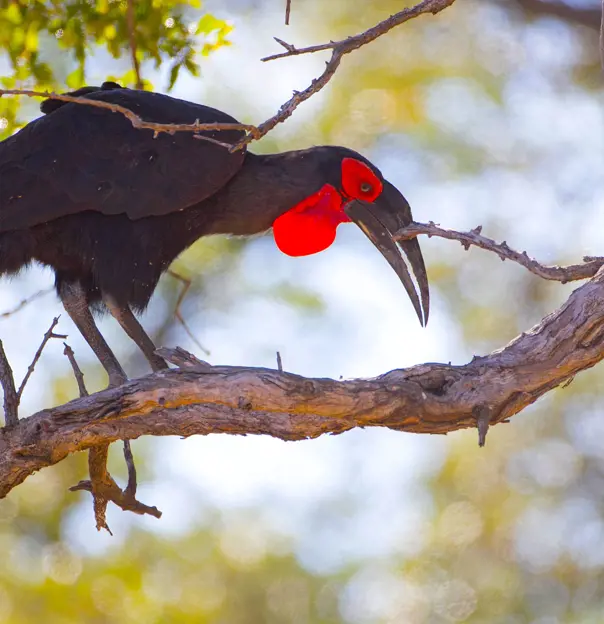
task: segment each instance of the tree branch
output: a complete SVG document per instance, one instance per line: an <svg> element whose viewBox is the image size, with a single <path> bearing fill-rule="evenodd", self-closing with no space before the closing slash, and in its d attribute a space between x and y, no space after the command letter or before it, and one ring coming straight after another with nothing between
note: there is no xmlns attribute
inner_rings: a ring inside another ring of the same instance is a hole
<svg viewBox="0 0 604 624"><path fill-rule="evenodd" d="M286 48L287 52L263 58L263 61L332 49L332 55L323 73L301 92L295 91L293 97L282 105L277 113L258 126L234 123L222 123L166 124L143 120L131 110L116 104L82 97L77 97L49 92L41 92L17 89L0 89L0 98L4 95L19 95L31 97L41 97L103 108L122 114L138 129L150 129L156 133L193 132L196 138L214 143L232 151L237 151L253 141L261 138L270 132L275 126L289 118L300 104L318 92L330 81L338 67L343 56L367 44L401 24L427 13L437 14L455 2L455 0L424 0L415 6L404 9L363 32L341 41L298 49L291 45L278 39L275 40ZM226 130L240 130L246 133L241 140L232 145L198 133L205 131L224 131Z"/></svg>
<svg viewBox="0 0 604 624"><path fill-rule="evenodd" d="M30 377L33 373L36 365L41 356L46 345L51 338L66 339L68 336L61 334L55 334L54 329L58 323L60 317L58 316L53 319L50 327L45 334L39 347L35 354L33 359L27 370L23 380L22 381L17 392L17 400L20 402L25 387Z"/></svg>
<svg viewBox="0 0 604 624"><path fill-rule="evenodd" d="M286 440L301 440L360 427L376 426L417 433L443 433L479 425L482 442L487 427L504 421L583 370L593 366L604 358L604 269L591 280L573 292L565 304L503 348L464 365L425 364L406 369L394 370L375 378L343 381L312 379L270 369L208 365L191 360L189 367L156 373L30 416L0 435L0 498L39 469L59 462L72 453L121 439L134 439L144 435L206 435L210 433L263 434ZM180 352L181 361L188 361Z"/></svg>
<svg viewBox="0 0 604 624"><path fill-rule="evenodd" d="M425 0L412 7L406 8L382 21L370 28L358 34L339 41L331 41L327 43L302 48L298 48L277 38L274 39L287 51L262 58L263 62L294 56L328 50L332 50L334 55L341 57L373 41L403 23L427 13L437 14L453 4L456 0Z"/></svg>
<svg viewBox="0 0 604 624"><path fill-rule="evenodd" d="M2 387L4 396L4 405L5 427L15 426L18 422L18 410L24 389L29 379L33 373L36 365L41 356L46 345L51 338L66 338L66 336L57 334L53 331L59 321L59 317L55 317L50 327L45 334L41 343L17 391L16 389L13 372L5 352L1 340L0 343L0 383Z"/></svg>
<svg viewBox="0 0 604 624"><path fill-rule="evenodd" d="M291 4L291 0L286 0L285 19L285 25L289 25L290 21Z"/></svg>
<svg viewBox="0 0 604 624"><path fill-rule="evenodd" d="M136 498L137 482L136 471L129 441L124 439L124 457L128 471L128 480L127 487L123 490L119 487L108 471L107 466L109 443L105 442L91 447L88 452L89 480L83 480L68 489L72 491L89 491L92 495L96 527L98 531L105 529L111 536L112 534L106 520L106 512L108 504L111 501L125 511L130 511L141 515L148 514L160 519L162 513L155 507L151 507L139 502ZM85 386L83 374L76 361L74 353L70 346L64 343L65 348L64 353L68 358L77 381L81 398L90 396Z"/></svg>
<svg viewBox="0 0 604 624"><path fill-rule="evenodd" d="M260 137L264 136L276 126L290 117L299 105L321 90L331 79L339 66L343 56L373 41L397 26L426 13L436 14L453 4L456 0L424 0L415 6L404 9L363 32L341 41L328 43L304 48L297 48L277 38L274 39L287 50L285 52L265 57L262 61L268 61L286 57L328 50L332 50L331 58L327 61L325 70L318 78L314 79L308 87L302 91L295 91L293 97L283 104L275 115L258 126L258 133ZM257 138L247 135L238 142L233 149L237 149Z"/></svg>
<svg viewBox="0 0 604 624"><path fill-rule="evenodd" d="M584 26L598 30L600 27L600 10L597 8L590 8L555 0L513 0L526 14L550 16L559 18L571 24L575 24Z"/></svg>
<svg viewBox="0 0 604 624"><path fill-rule="evenodd" d="M601 67L604 72L604 0L602 0L601 11L600 26L599 43L600 53Z"/></svg>
<svg viewBox="0 0 604 624"><path fill-rule="evenodd" d="M19 422L18 413L19 400L15 385L13 372L5 352L2 341L0 339L0 382L2 386L4 398L3 402L5 426L7 428L16 426Z"/></svg>
<svg viewBox="0 0 604 624"><path fill-rule="evenodd" d="M0 313L0 318L7 318L17 313L22 309L39 298L55 290L54 286L37 292L24 299L18 304L13 308L4 312Z"/></svg>
<svg viewBox="0 0 604 624"><path fill-rule="evenodd" d="M135 10L134 0L127 0L126 12L129 42L132 64L135 75L135 83L136 89L142 90L144 87L141 75L139 61L137 56L136 33Z"/></svg>
<svg viewBox="0 0 604 624"><path fill-rule="evenodd" d="M496 253L502 261L508 259L521 265L534 274L546 280L558 281L564 283L593 277L604 264L604 257L593 257L585 256L583 264L571 265L565 267L557 266L546 266L529 257L525 250L521 253L511 249L505 241L497 243L493 240L482 235L482 225L468 232L461 232L444 229L432 222L428 224L414 222L400 230L393 236L393 240L408 240L424 233L430 237L435 236L451 240L458 240L467 251L471 245Z"/></svg>
<svg viewBox="0 0 604 624"><path fill-rule="evenodd" d="M152 130L157 134L164 132L170 134L178 132L187 132L198 133L204 131L240 130L248 133L255 138L258 134L258 130L255 126L247 124L214 122L210 123L201 123L197 122L190 124L168 124L146 121L129 109L123 106L105 101L51 92L43 92L19 89L0 89L0 97L7 95L13 95L31 97L40 97L101 108L124 115L131 123L134 128ZM201 135L195 135L201 139L210 141L228 149L234 148L231 144L218 141L209 137Z"/></svg>

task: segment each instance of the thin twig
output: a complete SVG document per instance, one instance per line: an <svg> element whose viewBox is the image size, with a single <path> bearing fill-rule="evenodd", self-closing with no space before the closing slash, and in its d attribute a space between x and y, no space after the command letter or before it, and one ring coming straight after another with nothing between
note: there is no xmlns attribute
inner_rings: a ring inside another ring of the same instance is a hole
<svg viewBox="0 0 604 624"><path fill-rule="evenodd" d="M192 283L191 280L181 275L172 269L168 269L167 273L172 277L178 280L183 284L183 288L177 299L174 312L174 316L181 324L187 334L197 347L203 351L208 356L211 354L209 350L202 345L189 327L180 310L183 301Z"/></svg>
<svg viewBox="0 0 604 624"><path fill-rule="evenodd" d="M575 3L553 0L515 0L516 4L527 13L534 15L554 16L570 24L576 24L588 27L594 29L598 29L600 24L600 16L598 8L591 6L587 6L588 3ZM505 5L510 5L507 1Z"/></svg>
<svg viewBox="0 0 604 624"><path fill-rule="evenodd" d="M600 27L600 37L599 41L601 64L603 72L604 70L604 0L602 0L601 14Z"/></svg>
<svg viewBox="0 0 604 624"><path fill-rule="evenodd" d="M411 224L394 234L394 240L405 240L414 238L421 234L459 241L466 250L471 246L476 246L495 253L503 260L508 259L521 265L534 274L544 279L564 283L593 277L604 264L604 257L584 257L584 263L562 267L558 266L545 266L528 256L525 250L521 253L510 248L506 242L498 243L491 239L481 235L482 225L468 232L460 232L441 228L431 221L428 224L413 222Z"/></svg>
<svg viewBox="0 0 604 624"><path fill-rule="evenodd" d="M150 129L157 133L194 132L194 137L222 146L232 152L242 149L248 144L263 137L277 125L290 117L299 105L321 90L330 81L337 69L343 56L373 41L395 27L421 15L430 13L436 14L453 4L456 0L424 0L415 6L404 9L365 31L341 41L302 48L298 48L279 39L275 40L285 48L286 52L263 58L263 61L332 49L332 55L323 73L301 92L296 91L292 97L282 105L277 113L258 126L246 124L224 123L165 124L148 121L144 121L132 111L119 105L99 100L53 93L14 89L0 90L0 95L22 95L30 97L42 97L103 108L120 113L127 117L134 127L140 129ZM235 129L246 133L236 144L225 143L198 133L204 131L227 131Z"/></svg>
<svg viewBox="0 0 604 624"><path fill-rule="evenodd" d="M128 473L128 480L127 485L124 491L124 496L134 499L136 495L137 487L137 479L136 468L134 462L133 455L131 450L130 441L127 439L123 441L123 453Z"/></svg>
<svg viewBox="0 0 604 624"><path fill-rule="evenodd" d="M290 22L291 0L286 0L285 20L285 25L289 25Z"/></svg>
<svg viewBox="0 0 604 624"><path fill-rule="evenodd" d="M143 82L141 77L140 66L137 56L136 34L135 11L134 0L128 0L126 9L128 33L132 64L135 75L135 79L136 89L142 90L144 87Z"/></svg>
<svg viewBox="0 0 604 624"><path fill-rule="evenodd" d="M80 397L88 396L88 392L85 386L84 377L83 373L80 368L75 358L75 355L72 349L68 344L64 342L64 355L66 355L70 363L75 376L79 391Z"/></svg>
<svg viewBox="0 0 604 624"><path fill-rule="evenodd" d="M382 21L370 28L358 34L339 41L332 41L328 43L299 48L276 39L279 44L286 48L287 51L260 59L264 62L286 57L312 53L327 50L333 50L334 55L338 53L340 57L369 43L388 32L397 26L426 13L436 14L453 4L455 0L425 0L412 7L406 8Z"/></svg>
<svg viewBox="0 0 604 624"><path fill-rule="evenodd" d="M12 427L17 425L19 421L18 416L18 411L19 401L15 387L13 372L7 357L5 353L2 341L0 339L0 382L2 386L4 395L4 407L5 427Z"/></svg>
<svg viewBox="0 0 604 624"><path fill-rule="evenodd" d="M51 338L66 339L67 335L55 334L53 331L59 321L60 316L56 316L53 320L50 327L44 335L43 339L30 364L17 392L17 400L20 402L25 387L30 377L33 373L36 365L39 360L46 345Z"/></svg>
<svg viewBox="0 0 604 624"><path fill-rule="evenodd" d="M287 50L282 53L265 57L261 61L268 61L280 58L327 50L332 50L331 58L327 62L324 72L302 91L295 91L293 96L281 106L277 113L257 127L257 136L246 135L229 150L234 152L254 140L264 136L276 126L290 117L298 106L325 87L337 70L343 56L371 42L395 27L423 14L430 13L435 14L452 5L455 0L424 0L418 4L412 7L404 9L369 29L361 33L338 42L332 42L300 49L279 39L275 40Z"/></svg>
<svg viewBox="0 0 604 624"><path fill-rule="evenodd" d="M259 134L256 126L247 124L215 122L209 123L201 123L197 120L191 124L168 124L146 121L126 107L106 101L49 92L15 89L0 89L0 97L7 95L13 95L31 97L41 97L101 108L124 115L136 129L151 129L157 134L164 132L170 134L178 132L191 132L196 133L206 131L230 131L237 130L246 132L255 137ZM220 142L200 134L198 138L209 140L226 148L232 148L232 144Z"/></svg>
<svg viewBox="0 0 604 624"><path fill-rule="evenodd" d="M41 290L26 298L21 301L18 305L11 309L7 311L0 314L0 318L7 318L13 315L18 312L26 306L41 297L53 291L55 287L52 287L42 290Z"/></svg>
<svg viewBox="0 0 604 624"><path fill-rule="evenodd" d="M97 530L106 530L111 536L112 534L106 520L106 511L109 502L113 502L125 511L131 511L138 514L148 514L158 518L163 514L155 507L149 507L136 500L136 493L137 485L135 465L128 440L124 440L124 456L128 470L128 483L126 489L122 491L107 470L107 463L109 447L109 443L94 445L88 449L89 480L83 480L68 489L73 492L82 490L90 492L93 498L93 506ZM65 347L64 354L68 357L78 384L80 397L89 396L84 383L83 374L75 358L73 350L64 342Z"/></svg>

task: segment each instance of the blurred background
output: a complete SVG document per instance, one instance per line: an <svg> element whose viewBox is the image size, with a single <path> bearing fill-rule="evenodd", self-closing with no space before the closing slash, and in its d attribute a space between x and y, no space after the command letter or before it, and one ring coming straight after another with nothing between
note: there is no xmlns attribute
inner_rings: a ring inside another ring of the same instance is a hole
<svg viewBox="0 0 604 624"><path fill-rule="evenodd" d="M510 624L598 623L604 621L604 373L597 369L580 374L568 388L555 390L508 423L490 430L485 449L479 449L475 429L444 436L424 436L374 429L292 444L262 437L207 436L188 439L142 439L132 443L139 471L139 499L164 511L160 521L109 508L108 522L115 536L96 532L89 494L66 491L87 473L84 453L30 478L0 502L0 623L137 622L423 624L458 622ZM432 220L455 230L483 225L486 234L549 263L579 262L583 255L601 255L604 242L604 83L598 59L599 0L465 0L438 15L418 18L347 57L329 85L251 150L268 152L339 143L364 153L408 197L418 221ZM199 242L175 262L174 269L193 280L182 313L209 355L201 353L172 315L182 284L166 275L142 321L158 344L183 346L216 364L276 366L275 352L280 350L285 370L308 376L363 377L428 361L461 363L501 346L562 303L574 287L544 281L490 254L438 239L422 239L434 300L429 327L422 330L395 274L355 227L340 227L336 245L315 257L289 258L279 253L270 235L249 240L218 238ZM292 0L291 26L284 26L284 0L147 0L136 3L137 33L145 86L223 109L244 122L259 123L322 71L327 56L318 54L262 63L259 58L280 51L273 35L302 47L361 31L401 8L399 1ZM69 88L115 78L132 87L123 2L67 0L50 3L0 0L0 72L4 86ZM21 379L46 329L61 308L51 292L0 322L0 333L17 379ZM22 415L75 398L78 391L59 340L49 343L23 398ZM1 286L1 312L52 284L51 272L36 268ZM56 331L68 334L91 391L104 387L106 377L65 313ZM147 374L146 364L111 319L100 326L131 376ZM0 128L6 134L38 115L37 102L5 97L0 100ZM125 471L119 445L114 445L109 469L123 482Z"/></svg>

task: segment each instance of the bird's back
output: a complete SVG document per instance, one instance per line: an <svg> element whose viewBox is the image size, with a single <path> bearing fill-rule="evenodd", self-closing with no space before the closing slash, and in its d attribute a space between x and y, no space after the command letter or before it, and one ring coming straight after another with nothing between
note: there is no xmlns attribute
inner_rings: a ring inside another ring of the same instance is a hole
<svg viewBox="0 0 604 624"><path fill-rule="evenodd" d="M224 186L240 168L245 156L245 150L234 152L213 143L195 138L188 132L154 134L153 130L137 129L123 114L84 104L71 103L51 108L51 113L36 120L0 144L0 232L28 228L69 215L91 210L107 215L124 214L133 219L168 214L204 200ZM125 89L115 89L86 93L87 98L117 104L130 110L142 119L162 124L192 124L197 120L201 123L237 123L234 118L216 109L159 94ZM242 131L209 131L208 136L226 143L234 143L242 137Z"/></svg>

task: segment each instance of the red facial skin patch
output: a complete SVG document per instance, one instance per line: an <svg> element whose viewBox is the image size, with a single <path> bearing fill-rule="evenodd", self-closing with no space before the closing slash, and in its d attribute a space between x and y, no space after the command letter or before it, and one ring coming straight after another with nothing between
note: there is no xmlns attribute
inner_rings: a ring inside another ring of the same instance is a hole
<svg viewBox="0 0 604 624"><path fill-rule="evenodd" d="M337 225L350 220L342 210L342 198L338 192L333 186L326 184L319 191L276 219L273 225L273 232L275 241L279 249L287 255L296 257L314 254L327 249L335 240Z"/></svg>
<svg viewBox="0 0 604 624"><path fill-rule="evenodd" d="M352 158L344 158L342 161L342 185L345 195L352 199L357 199L369 202L373 202L381 193L383 189L383 184L366 164Z"/></svg>
<svg viewBox="0 0 604 624"><path fill-rule="evenodd" d="M335 240L337 225L350 221L343 209L343 197L333 186L326 184L319 191L276 219L273 225L274 239L279 249L287 255L296 257L314 254L327 249ZM346 200L360 200L372 202L381 194L383 187L382 183L367 165L353 158L343 158L341 168L343 194Z"/></svg>

